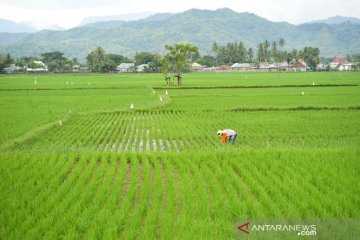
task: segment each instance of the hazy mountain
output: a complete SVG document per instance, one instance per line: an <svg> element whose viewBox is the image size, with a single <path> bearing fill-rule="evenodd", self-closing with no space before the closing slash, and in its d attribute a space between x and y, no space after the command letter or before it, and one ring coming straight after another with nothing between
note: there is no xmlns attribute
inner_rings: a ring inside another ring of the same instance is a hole
<svg viewBox="0 0 360 240"><path fill-rule="evenodd" d="M9 52L15 56L30 55L39 55L44 52L58 50L63 52L69 57L77 57L84 60L85 56L99 45L109 52L130 56L139 51L148 51L156 53L165 53L164 45L182 42L189 42L197 45L202 53L211 53L211 47L214 41L223 44L236 41L243 41L246 46L256 48L256 44L266 40L273 41L283 37L286 41L285 49L300 48L307 46L319 47L322 56L333 56L356 52L360 52L360 24L345 23L332 25L321 23L314 23L295 25L284 22L272 22L250 13L238 13L228 9L221 9L213 11L192 9L182 13L174 14L163 14L155 15L145 19L136 21L114 21L93 23L64 31L45 31L29 34L0 34L0 53Z"/></svg>
<svg viewBox="0 0 360 240"><path fill-rule="evenodd" d="M360 24L360 20L359 18L351 17L338 16L334 16L326 19L313 21L312 23L317 23L334 24L338 24L347 22L351 23Z"/></svg>
<svg viewBox="0 0 360 240"><path fill-rule="evenodd" d="M37 31L37 30L27 23L18 23L8 20L4 19L0 19L0 33L10 33L29 32L33 32Z"/></svg>
<svg viewBox="0 0 360 240"><path fill-rule="evenodd" d="M80 26L86 25L86 24L99 22L116 21L134 21L147 18L148 17L152 15L152 13L148 12L143 12L139 13L132 13L119 15L107 16L94 16L85 18L80 24Z"/></svg>

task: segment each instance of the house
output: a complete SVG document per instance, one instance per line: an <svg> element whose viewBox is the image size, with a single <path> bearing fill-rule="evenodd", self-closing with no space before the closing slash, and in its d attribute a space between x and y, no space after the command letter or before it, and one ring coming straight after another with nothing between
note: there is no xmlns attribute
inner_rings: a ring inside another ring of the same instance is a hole
<svg viewBox="0 0 360 240"><path fill-rule="evenodd" d="M332 61L330 63L330 68L331 70L346 71L351 70L353 63L347 61L345 57L337 57Z"/></svg>
<svg viewBox="0 0 360 240"><path fill-rule="evenodd" d="M15 65L16 64L10 64L10 66L6 68L3 69L3 72L7 74L17 73L18 72L22 72L23 70L23 68Z"/></svg>
<svg viewBox="0 0 360 240"><path fill-rule="evenodd" d="M227 65L220 65L219 67L218 65L218 70L223 71L231 70L231 67Z"/></svg>
<svg viewBox="0 0 360 240"><path fill-rule="evenodd" d="M116 70L119 72L133 72L133 71L135 68L135 64L133 63L121 63L121 64L117 66Z"/></svg>
<svg viewBox="0 0 360 240"><path fill-rule="evenodd" d="M289 63L285 61L286 62L283 62L275 63L276 68L280 71L289 71L292 67Z"/></svg>
<svg viewBox="0 0 360 240"><path fill-rule="evenodd" d="M48 72L48 67L41 61L33 61L32 66L33 67L27 67L26 70L28 72Z"/></svg>
<svg viewBox="0 0 360 240"><path fill-rule="evenodd" d="M77 64L78 65L73 65L72 68L72 72L79 72L81 68L81 66Z"/></svg>
<svg viewBox="0 0 360 240"><path fill-rule="evenodd" d="M233 70L247 71L251 69L251 65L248 63L236 63L232 65L231 68Z"/></svg>
<svg viewBox="0 0 360 240"><path fill-rule="evenodd" d="M198 71L204 68L205 67L195 62L193 63L192 63L190 67L190 71Z"/></svg>
<svg viewBox="0 0 360 240"><path fill-rule="evenodd" d="M315 69L318 71L323 71L327 70L327 65L320 63L318 64L317 65Z"/></svg>
<svg viewBox="0 0 360 240"><path fill-rule="evenodd" d="M138 66L137 67L137 72L142 72L140 73L145 72L149 69L149 65L147 64L142 64Z"/></svg>

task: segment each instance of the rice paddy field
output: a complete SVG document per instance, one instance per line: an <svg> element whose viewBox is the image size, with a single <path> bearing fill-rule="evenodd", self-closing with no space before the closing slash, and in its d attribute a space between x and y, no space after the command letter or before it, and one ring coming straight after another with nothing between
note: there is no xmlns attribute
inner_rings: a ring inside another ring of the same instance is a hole
<svg viewBox="0 0 360 240"><path fill-rule="evenodd" d="M161 74L88 74L0 75L0 239L257 239L239 234L240 219L268 218L333 219L360 219L360 73L321 72L317 73L194 73L184 74L184 87L166 86ZM222 144L215 132L226 127L238 131L238 136L234 144ZM322 231L306 239L328 239ZM358 230L348 233L350 237L338 239L357 239Z"/></svg>

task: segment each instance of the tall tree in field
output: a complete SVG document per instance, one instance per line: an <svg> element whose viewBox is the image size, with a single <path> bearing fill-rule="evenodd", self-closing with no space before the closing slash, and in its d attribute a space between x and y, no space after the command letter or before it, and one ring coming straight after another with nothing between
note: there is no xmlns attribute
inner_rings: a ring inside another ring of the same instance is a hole
<svg viewBox="0 0 360 240"><path fill-rule="evenodd" d="M167 58L171 64L177 75L178 81L178 85L182 85L182 72L185 67L188 66L190 58L199 51L197 47L187 43L185 44L176 44L172 46L173 45L165 45L166 50L168 51Z"/></svg>

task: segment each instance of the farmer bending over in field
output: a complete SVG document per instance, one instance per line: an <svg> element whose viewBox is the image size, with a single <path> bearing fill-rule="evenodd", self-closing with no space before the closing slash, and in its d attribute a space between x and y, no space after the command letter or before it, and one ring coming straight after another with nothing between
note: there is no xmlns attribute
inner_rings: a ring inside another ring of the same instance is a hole
<svg viewBox="0 0 360 240"><path fill-rule="evenodd" d="M234 143L234 142L236 139L237 135L236 131L229 129L225 129L223 130L218 130L217 133L221 138L222 136L222 142L223 144L227 142L228 139L230 141L228 142Z"/></svg>

